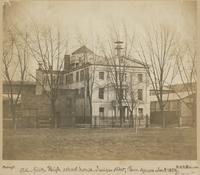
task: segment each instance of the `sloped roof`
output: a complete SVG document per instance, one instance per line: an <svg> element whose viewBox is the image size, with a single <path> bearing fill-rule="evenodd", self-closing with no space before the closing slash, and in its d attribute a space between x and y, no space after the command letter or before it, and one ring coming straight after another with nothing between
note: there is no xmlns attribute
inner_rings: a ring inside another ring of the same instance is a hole
<svg viewBox="0 0 200 175"><path fill-rule="evenodd" d="M84 44L83 46L73 52L72 55L84 53L89 53L94 54L94 52L86 47ZM149 65L145 64L139 60L134 58L130 58L123 56L121 56L125 58L124 59L133 63L135 63L141 65L143 67L149 67ZM101 57L99 56L98 62L101 63L105 63L103 57Z"/></svg>
<svg viewBox="0 0 200 175"><path fill-rule="evenodd" d="M176 100L184 98L188 96L189 95L185 92L183 93L176 94L176 93L163 94L162 99L163 97L163 101L168 100ZM154 96L150 96L150 101L158 101L158 100L156 96L157 95L152 95Z"/></svg>
<svg viewBox="0 0 200 175"><path fill-rule="evenodd" d="M73 52L72 55L76 54L85 53L92 53L94 52L89 49L84 45L83 46Z"/></svg>
<svg viewBox="0 0 200 175"><path fill-rule="evenodd" d="M134 62L143 66L149 67L150 66L146 64L137 59L133 58L124 57L125 59L130 61L133 62Z"/></svg>
<svg viewBox="0 0 200 175"><path fill-rule="evenodd" d="M170 100L168 101L173 100L178 100L186 98L191 96L192 94L191 95L189 94L185 91L183 92L175 93L163 94L163 101ZM155 96L157 95L154 95L150 96L150 101L154 102L152 101L158 101L157 97Z"/></svg>
<svg viewBox="0 0 200 175"><path fill-rule="evenodd" d="M196 86L196 83L194 82L190 82L192 83L188 83L182 84L183 83L179 84L175 84L171 85L171 89L173 89L175 91L179 92L183 91L187 91L187 89L188 87L191 91L191 89L195 90Z"/></svg>

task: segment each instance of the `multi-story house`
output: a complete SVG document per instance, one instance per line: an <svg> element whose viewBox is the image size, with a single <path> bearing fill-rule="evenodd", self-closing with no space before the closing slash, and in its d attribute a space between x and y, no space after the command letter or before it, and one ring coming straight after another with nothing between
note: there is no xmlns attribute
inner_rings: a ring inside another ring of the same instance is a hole
<svg viewBox="0 0 200 175"><path fill-rule="evenodd" d="M148 120L147 116L151 115L150 114L149 81L148 76L142 63L135 59L131 59L120 55L123 60L126 64L121 65L119 64L109 64L105 58L97 55L85 46L83 46L69 55L64 55L64 67L62 71L60 71L59 75L61 75L59 87L61 89L75 89L77 93L75 103L76 109L75 113L76 119L76 123L87 123L96 126L119 124L119 118L122 118L124 123L130 122L130 116L134 119L137 117L142 128ZM42 74L40 69L37 69L37 75L44 80L44 73ZM38 83L38 91L42 91L42 89ZM117 53L116 58L112 58L116 60L119 56ZM58 71L55 71L55 76L58 75Z"/></svg>
<svg viewBox="0 0 200 175"><path fill-rule="evenodd" d="M184 126L195 126L196 122L196 83L187 83L183 84L174 84L169 87L164 87L163 94L163 101L165 104L164 110L164 114L166 119L166 124L169 125L173 125L181 127ZM158 100L157 99L156 94L154 90L150 90L150 102L151 100L150 106L150 110L151 112L150 116L150 121L152 125L162 125L162 121L160 109Z"/></svg>

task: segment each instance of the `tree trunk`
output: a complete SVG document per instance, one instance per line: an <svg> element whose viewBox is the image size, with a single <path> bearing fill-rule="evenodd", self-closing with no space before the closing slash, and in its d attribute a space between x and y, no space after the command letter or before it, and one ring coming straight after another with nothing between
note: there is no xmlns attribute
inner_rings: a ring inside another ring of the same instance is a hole
<svg viewBox="0 0 200 175"><path fill-rule="evenodd" d="M192 108L191 106L192 110L192 120L193 118L192 126L195 127L196 125L197 118L195 117L197 117L196 114L196 100L195 96L193 97L192 98Z"/></svg>
<svg viewBox="0 0 200 175"><path fill-rule="evenodd" d="M134 127L134 120L133 115L133 111L131 111L130 117L131 123L131 127Z"/></svg>
<svg viewBox="0 0 200 175"><path fill-rule="evenodd" d="M120 116L120 127L122 127L123 123L123 117L122 119L123 115L122 117L123 112L122 109L122 104L119 104Z"/></svg>
<svg viewBox="0 0 200 175"><path fill-rule="evenodd" d="M166 117L164 112L164 108L162 106L161 108L161 113L162 123L162 127L165 128L166 128Z"/></svg>
<svg viewBox="0 0 200 175"><path fill-rule="evenodd" d="M138 117L136 113L135 122L135 127L136 135L138 135Z"/></svg>
<svg viewBox="0 0 200 175"><path fill-rule="evenodd" d="M16 121L16 113L14 104L12 103L10 107L11 111L12 121L12 126L15 130L17 128Z"/></svg>
<svg viewBox="0 0 200 175"><path fill-rule="evenodd" d="M93 118L92 113L92 109L93 111L92 106L92 102L90 100L89 104L90 102L90 121L92 126L92 116Z"/></svg>
<svg viewBox="0 0 200 175"><path fill-rule="evenodd" d="M53 101L51 102L52 110L52 116L51 120L52 128L57 128L57 122L56 111L55 102Z"/></svg>
<svg viewBox="0 0 200 175"><path fill-rule="evenodd" d="M11 124L14 126L12 126L15 130L17 128L16 123L16 115L15 108L12 104L11 110L12 120L13 123Z"/></svg>

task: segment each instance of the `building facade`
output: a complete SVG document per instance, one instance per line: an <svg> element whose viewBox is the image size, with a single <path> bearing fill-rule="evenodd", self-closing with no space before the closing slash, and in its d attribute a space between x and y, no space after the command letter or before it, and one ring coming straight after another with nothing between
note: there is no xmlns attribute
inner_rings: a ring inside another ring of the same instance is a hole
<svg viewBox="0 0 200 175"><path fill-rule="evenodd" d="M144 67L142 63L137 60L132 60L122 57L127 64L123 67L118 64L114 65L109 64L102 56L98 56L85 46L83 46L69 55L64 55L64 66L63 70L59 72L60 79L59 88L62 89L72 89L76 91L75 109L75 119L76 123L85 123L90 124L93 126L102 126L119 125L119 118L121 114L123 117L123 123L130 124L130 116L136 119L138 117L140 126L144 127L148 121L148 117L144 117L150 115L149 81L149 80ZM36 75L38 81L36 89L36 94L41 94L44 89L41 85L46 82L45 77L48 73L38 68ZM119 95L118 90L122 94L120 104L119 103ZM119 80L120 88L115 79ZM55 76L58 76L58 72L55 70ZM123 78L120 79L121 74L123 74ZM48 90L48 86L47 84L46 90ZM123 71L119 72L123 69Z"/></svg>

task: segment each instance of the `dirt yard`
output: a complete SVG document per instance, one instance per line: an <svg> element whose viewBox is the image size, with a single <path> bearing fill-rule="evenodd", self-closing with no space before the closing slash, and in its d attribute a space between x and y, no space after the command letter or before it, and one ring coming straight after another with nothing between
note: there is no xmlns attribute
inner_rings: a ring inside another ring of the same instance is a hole
<svg viewBox="0 0 200 175"><path fill-rule="evenodd" d="M140 129L137 136L134 129L122 129L118 128L112 129L96 129L88 128L86 129L74 128L72 129L29 129L9 130L5 129L3 132L3 159L20 160L80 160L84 159L91 160L134 160L161 160L165 159L170 160L197 159L196 142L196 130L193 128L168 128L164 129L160 128L154 128Z"/></svg>

